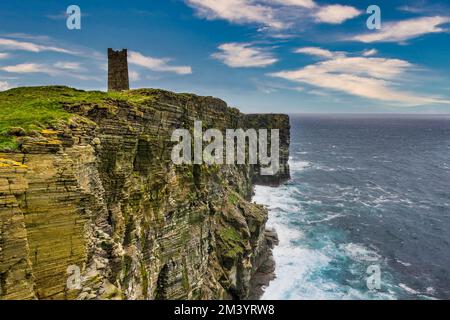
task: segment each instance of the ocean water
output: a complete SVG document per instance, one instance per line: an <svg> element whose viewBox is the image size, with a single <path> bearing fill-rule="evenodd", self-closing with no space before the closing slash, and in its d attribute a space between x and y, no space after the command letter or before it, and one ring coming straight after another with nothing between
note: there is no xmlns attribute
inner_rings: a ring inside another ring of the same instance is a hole
<svg viewBox="0 0 450 320"><path fill-rule="evenodd" d="M257 186L254 201L267 205L270 210L268 226L276 228L281 244L274 249L277 277L266 289L262 299L450 299L450 116L357 115L293 115L291 119L291 160L292 180L278 188ZM381 289L369 290L367 286L367 269L370 265L380 267Z"/></svg>

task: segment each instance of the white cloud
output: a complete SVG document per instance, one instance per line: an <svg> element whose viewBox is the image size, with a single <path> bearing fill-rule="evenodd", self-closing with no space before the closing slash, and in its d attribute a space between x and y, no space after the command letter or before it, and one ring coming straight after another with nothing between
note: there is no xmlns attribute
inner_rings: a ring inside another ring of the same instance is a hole
<svg viewBox="0 0 450 320"><path fill-rule="evenodd" d="M363 51L362 55L366 57L373 56L377 54L378 54L378 50L374 49L369 49L371 50L367 50Z"/></svg>
<svg viewBox="0 0 450 320"><path fill-rule="evenodd" d="M64 74L64 76L69 76L80 80L87 81L91 80L94 81L100 82L104 82L104 77L92 75L77 74L69 73L68 74Z"/></svg>
<svg viewBox="0 0 450 320"><path fill-rule="evenodd" d="M11 85L6 81L0 81L0 91L4 91L10 89L11 87Z"/></svg>
<svg viewBox="0 0 450 320"><path fill-rule="evenodd" d="M297 49L293 52L298 53L304 54L325 58L330 58L334 57L338 55L343 55L343 53L337 52L333 52L329 50L321 48L315 47L305 47Z"/></svg>
<svg viewBox="0 0 450 320"><path fill-rule="evenodd" d="M195 9L200 16L209 19L222 19L232 23L243 24L255 24L261 26L260 31L268 31L292 29L302 24L301 22L307 23L313 21L334 24L339 24L347 20L355 17L363 13L352 6L336 5L320 6L313 0L184 0L187 4Z"/></svg>
<svg viewBox="0 0 450 320"><path fill-rule="evenodd" d="M99 78L91 75L84 75L77 72L84 70L79 63L65 62L57 62L52 65L43 64L35 63L23 63L19 64L0 67L0 70L10 73L22 74L41 73L46 74L52 76L68 76L82 80L88 80L92 79L96 80Z"/></svg>
<svg viewBox="0 0 450 320"><path fill-rule="evenodd" d="M71 44L66 44L62 45L62 40L56 40L48 36L42 35L32 35L20 33L8 33L10 34L5 34L0 37L0 50L8 51L12 51L16 50L21 51L26 51L35 53L46 52L51 52L72 55L91 60L104 61L105 57L104 52L100 52L87 47Z"/></svg>
<svg viewBox="0 0 450 320"><path fill-rule="evenodd" d="M312 65L305 67L310 71L317 73L347 73L357 75L365 75L370 77L386 79L392 79L403 73L412 66L409 62L397 59L374 58L358 57L339 57L338 57Z"/></svg>
<svg viewBox="0 0 450 320"><path fill-rule="evenodd" d="M22 63L22 64L0 67L0 70L5 71L11 73L17 73L21 74L32 73L45 73L51 75L53 75L57 73L55 69L46 65L42 64L30 63Z"/></svg>
<svg viewBox="0 0 450 320"><path fill-rule="evenodd" d="M326 92L325 92L318 90L310 90L306 93L311 94L317 96L323 97L327 97L330 95Z"/></svg>
<svg viewBox="0 0 450 320"><path fill-rule="evenodd" d="M422 96L414 93L398 90L405 73L415 67L407 61L396 59L390 59L367 57L358 57L334 56L328 60L313 64L296 70L279 72L270 74L270 76L285 79L297 83L305 83L320 88L334 90L352 95L375 100L398 103L409 106L439 103L450 103L450 101L441 99L436 97Z"/></svg>
<svg viewBox="0 0 450 320"><path fill-rule="evenodd" d="M9 57L10 55L7 53L1 53L0 51L0 59L5 59Z"/></svg>
<svg viewBox="0 0 450 320"><path fill-rule="evenodd" d="M129 71L129 79L132 81L139 81L141 78L139 73L135 71Z"/></svg>
<svg viewBox="0 0 450 320"><path fill-rule="evenodd" d="M214 54L211 56L222 62L228 66L234 68L266 67L273 64L279 61L269 53L260 48L253 47L248 43L227 43L219 46L220 52Z"/></svg>
<svg viewBox="0 0 450 320"><path fill-rule="evenodd" d="M200 15L209 19L222 19L236 23L256 23L269 26L276 29L281 29L285 27L284 23L274 17L274 12L271 7L246 0L228 0L224 1L216 0L185 0L188 4L196 9Z"/></svg>
<svg viewBox="0 0 450 320"><path fill-rule="evenodd" d="M355 8L351 6L339 5L329 5L320 8L315 14L315 18L320 22L332 24L340 24L348 20L359 16L362 12Z"/></svg>
<svg viewBox="0 0 450 320"><path fill-rule="evenodd" d="M314 8L317 6L315 2L312 0L271 0L271 2L275 2L283 5L290 6L297 6L307 8Z"/></svg>
<svg viewBox="0 0 450 320"><path fill-rule="evenodd" d="M175 66L169 65L170 59L166 58L154 58L149 56L145 56L138 52L130 51L128 58L128 62L131 64L137 65L153 71L166 72L170 72L183 75L192 73L192 68L189 66Z"/></svg>
<svg viewBox="0 0 450 320"><path fill-rule="evenodd" d="M51 20L66 20L68 17L68 13L67 15L66 11L61 11L58 13L47 14L46 17ZM83 18L88 16L90 15L83 11L81 13L81 17Z"/></svg>
<svg viewBox="0 0 450 320"><path fill-rule="evenodd" d="M0 48L6 50L20 50L34 52L39 53L37 52L47 51L71 54L72 52L63 48L53 46L49 45L42 45L31 42L26 41L22 41L4 38L0 38Z"/></svg>
<svg viewBox="0 0 450 320"><path fill-rule="evenodd" d="M67 70L77 71L84 70L84 68L82 68L81 64L76 62L56 62L54 65L55 68Z"/></svg>
<svg viewBox="0 0 450 320"><path fill-rule="evenodd" d="M373 32L366 34L357 35L349 39L352 40L368 43L377 42L400 42L427 34L432 33L440 33L445 32L448 30L442 27L443 24L450 23L450 18L448 17L434 16L436 17L424 17L405 20L397 22L385 23L382 27L382 29L377 32Z"/></svg>
<svg viewBox="0 0 450 320"><path fill-rule="evenodd" d="M402 6L401 6L397 8L398 10L407 12L412 13L420 13L420 12L417 8L406 5Z"/></svg>

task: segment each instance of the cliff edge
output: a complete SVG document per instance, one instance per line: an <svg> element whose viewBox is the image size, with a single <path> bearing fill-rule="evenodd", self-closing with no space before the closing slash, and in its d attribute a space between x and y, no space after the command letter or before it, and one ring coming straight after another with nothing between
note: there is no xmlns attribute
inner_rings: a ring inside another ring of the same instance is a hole
<svg viewBox="0 0 450 320"><path fill-rule="evenodd" d="M151 89L132 90L119 93L88 92L62 87L15 88L0 93L0 234L0 299L244 299L255 296L255 276L271 255L274 237L265 227L268 215L267 208L250 202L254 183L277 185L289 178L289 118L285 115L245 115L218 99ZM259 176L257 167L248 165L174 165L171 160L171 134L175 128L191 128L195 120L202 120L204 128L269 128L280 129L280 170L277 176Z"/></svg>

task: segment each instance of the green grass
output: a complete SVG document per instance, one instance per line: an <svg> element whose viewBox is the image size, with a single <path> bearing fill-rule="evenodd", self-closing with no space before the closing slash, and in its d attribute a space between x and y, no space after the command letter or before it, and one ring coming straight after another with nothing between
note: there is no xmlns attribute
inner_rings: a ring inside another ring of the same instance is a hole
<svg viewBox="0 0 450 320"><path fill-rule="evenodd" d="M244 247L243 241L244 241L238 232L238 231L232 228L225 228L219 231L219 235L222 241L223 241L225 252L224 251L225 256L232 258L236 257L238 254L242 254L243 252L243 245Z"/></svg>
<svg viewBox="0 0 450 320"><path fill-rule="evenodd" d="M231 193L229 195L229 200L231 204L235 205L239 202L239 198L237 194L233 191L231 191Z"/></svg>
<svg viewBox="0 0 450 320"><path fill-rule="evenodd" d="M155 90L146 90L119 92L83 91L61 86L52 86L48 87L27 87L17 88L2 92L0 92L0 150L13 150L17 149L18 145L14 136L8 134L12 128L23 128L27 134L34 130L39 131L54 125L60 121L67 121L72 115L69 111L65 110L64 106L83 103L98 104L106 107L111 100L118 101L125 101L132 105L140 104L153 99L152 94Z"/></svg>

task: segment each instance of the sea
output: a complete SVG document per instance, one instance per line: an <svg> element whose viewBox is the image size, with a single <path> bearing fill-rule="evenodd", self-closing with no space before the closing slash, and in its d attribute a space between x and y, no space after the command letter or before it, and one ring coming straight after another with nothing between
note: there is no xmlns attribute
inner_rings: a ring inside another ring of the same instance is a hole
<svg viewBox="0 0 450 320"><path fill-rule="evenodd" d="M425 299L450 299L450 115L349 115L318 115L291 115L291 133L290 164L292 180L277 188L256 186L254 201L266 205L269 209L268 227L276 229L280 242L274 250L276 279L268 285L262 299L284 299L317 300L342 299L346 300Z"/></svg>

